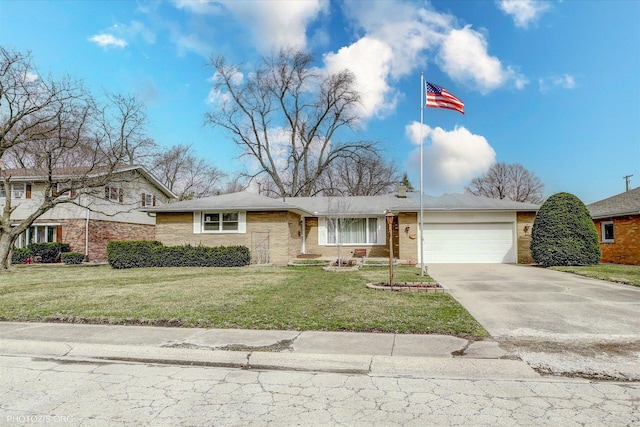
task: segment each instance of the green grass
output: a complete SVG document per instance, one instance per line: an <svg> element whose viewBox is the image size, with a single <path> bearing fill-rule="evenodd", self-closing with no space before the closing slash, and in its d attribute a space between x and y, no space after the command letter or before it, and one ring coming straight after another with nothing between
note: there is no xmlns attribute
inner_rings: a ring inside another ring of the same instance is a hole
<svg viewBox="0 0 640 427"><path fill-rule="evenodd" d="M464 308L447 294L378 291L367 288L365 283L388 281L388 269L365 269L353 272L327 272L318 267L299 268L287 267L201 268L153 268L114 270L107 266L23 266L0 274L0 319L12 321L43 321L190 326L221 328L351 331L448 334L462 336L487 336L486 332ZM397 282L420 281L419 269L412 267L397 267L395 277ZM425 281L432 279L425 275Z"/></svg>
<svg viewBox="0 0 640 427"><path fill-rule="evenodd" d="M622 283L628 284L636 286L640 286L640 266L605 264L597 264L599 265L587 266L565 266L551 267L551 269L559 271L569 272L583 276Z"/></svg>

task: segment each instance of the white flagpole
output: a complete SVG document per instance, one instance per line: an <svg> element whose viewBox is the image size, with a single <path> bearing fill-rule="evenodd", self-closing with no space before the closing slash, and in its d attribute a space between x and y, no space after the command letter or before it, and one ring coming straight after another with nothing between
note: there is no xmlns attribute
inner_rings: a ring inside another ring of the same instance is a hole
<svg viewBox="0 0 640 427"><path fill-rule="evenodd" d="M419 220L420 242L420 251L421 273L421 277L423 277L425 272L424 257L424 248L423 225L423 143L422 132L423 122L424 98L424 81L423 74L421 71L420 88L421 86L420 123L419 137L420 147L420 216Z"/></svg>

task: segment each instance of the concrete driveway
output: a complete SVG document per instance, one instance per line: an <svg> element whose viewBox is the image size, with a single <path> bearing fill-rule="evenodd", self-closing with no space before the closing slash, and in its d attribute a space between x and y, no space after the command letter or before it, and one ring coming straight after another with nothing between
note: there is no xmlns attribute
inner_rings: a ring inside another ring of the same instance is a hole
<svg viewBox="0 0 640 427"><path fill-rule="evenodd" d="M559 341L574 340L595 340L640 341L640 288L587 278L537 267L506 264L433 264L428 266L428 274L449 290L450 294L466 308L487 330L494 338L523 338L527 337Z"/></svg>

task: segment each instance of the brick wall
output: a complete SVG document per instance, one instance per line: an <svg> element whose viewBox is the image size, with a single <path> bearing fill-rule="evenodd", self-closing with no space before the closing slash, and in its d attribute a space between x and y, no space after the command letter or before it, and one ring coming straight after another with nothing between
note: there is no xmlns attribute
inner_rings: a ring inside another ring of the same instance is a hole
<svg viewBox="0 0 640 427"><path fill-rule="evenodd" d="M166 213L159 212L156 217L156 239L169 246L186 244L210 246L223 246L242 245L248 247L252 254L252 262L269 262L275 264L285 264L301 252L301 231L300 216L290 212L247 212L246 219L246 233L212 234L205 233L193 234L193 213ZM268 252L263 251L264 245L268 245Z"/></svg>
<svg viewBox="0 0 640 427"><path fill-rule="evenodd" d="M127 223L98 220L89 220L89 236L88 255L90 261L105 261L107 257L106 249L107 245L110 240L155 240L155 227L151 225ZM62 230L62 242L70 244L71 251L85 254L85 227L86 223L85 220L61 220L60 223Z"/></svg>
<svg viewBox="0 0 640 427"><path fill-rule="evenodd" d="M600 243L600 248L602 252L601 262L606 263L610 263L636 265L640 265L640 215L627 216L605 219L594 220L600 241L602 240L601 225L602 221L612 221L614 228L614 243Z"/></svg>
<svg viewBox="0 0 640 427"><path fill-rule="evenodd" d="M401 259L416 263L418 262L419 242L418 235L419 237L418 213L399 213L398 218L399 255L397 257Z"/></svg>
<svg viewBox="0 0 640 427"><path fill-rule="evenodd" d="M517 247L517 264L531 264L535 262L532 256L530 247L531 239L531 232L536 214L533 212L518 212L516 216Z"/></svg>

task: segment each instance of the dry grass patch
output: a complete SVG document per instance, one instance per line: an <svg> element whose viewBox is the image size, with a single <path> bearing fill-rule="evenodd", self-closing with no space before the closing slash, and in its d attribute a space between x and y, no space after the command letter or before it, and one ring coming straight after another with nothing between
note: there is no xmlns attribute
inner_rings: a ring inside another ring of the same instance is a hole
<svg viewBox="0 0 640 427"><path fill-rule="evenodd" d="M486 336L486 331L449 295L380 292L365 287L367 282L388 280L388 269L368 269L346 273L325 272L319 267L298 268L294 267L198 268L154 268L114 270L107 266L93 267L26 266L0 274L0 319L16 321L67 321L101 323L127 323L232 328L369 331L415 333L437 333L459 335ZM396 271L396 281L420 281L419 269L401 266Z"/></svg>

